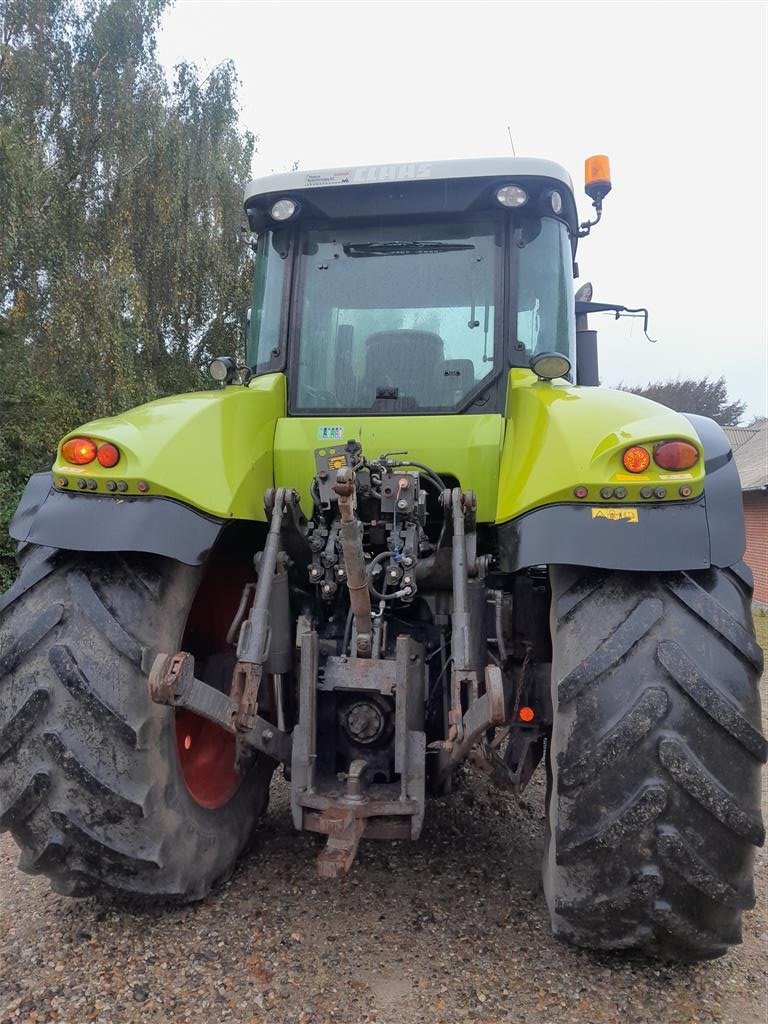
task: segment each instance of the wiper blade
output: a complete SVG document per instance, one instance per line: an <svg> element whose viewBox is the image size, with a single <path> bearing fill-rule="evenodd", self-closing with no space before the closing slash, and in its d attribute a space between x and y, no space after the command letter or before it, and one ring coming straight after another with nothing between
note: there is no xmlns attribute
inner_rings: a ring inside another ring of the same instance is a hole
<svg viewBox="0 0 768 1024"><path fill-rule="evenodd" d="M343 245L343 251L348 257L357 258L391 255L438 254L440 253L472 250L476 247L472 244L434 241L394 241L386 242L353 243Z"/></svg>

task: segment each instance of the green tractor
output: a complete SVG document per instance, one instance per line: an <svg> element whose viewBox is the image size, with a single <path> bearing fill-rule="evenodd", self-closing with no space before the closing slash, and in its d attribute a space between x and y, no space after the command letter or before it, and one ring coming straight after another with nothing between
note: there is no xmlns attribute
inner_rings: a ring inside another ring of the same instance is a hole
<svg viewBox="0 0 768 1024"><path fill-rule="evenodd" d="M577 242L599 219L610 182L606 157L587 160L587 189L598 216L580 225L569 175L548 160L509 158L347 168L275 175L251 183L244 198L255 265L244 366L225 356L210 364L215 389L158 401L80 427L61 441L52 470L31 478L10 529L18 545L19 578L0 600L0 823L21 847L20 869L48 876L56 893L196 901L229 876L264 813L272 774L279 764L289 783L294 827L326 836L317 864L320 877L335 878L350 870L361 840L419 839L428 795L448 793L465 761L519 795L542 760L547 778L543 887L555 936L574 944L686 960L716 957L741 938L741 911L753 905L752 857L763 840L758 778L768 750L760 729L758 683L763 660L753 632L739 481L725 433L711 420L676 413L638 396L599 388L593 312L638 313L572 290Z"/></svg>

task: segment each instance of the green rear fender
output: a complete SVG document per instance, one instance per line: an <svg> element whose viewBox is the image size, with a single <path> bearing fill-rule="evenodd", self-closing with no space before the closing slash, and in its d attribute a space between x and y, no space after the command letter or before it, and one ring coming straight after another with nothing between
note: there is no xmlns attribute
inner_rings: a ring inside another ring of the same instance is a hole
<svg viewBox="0 0 768 1024"><path fill-rule="evenodd" d="M665 488L667 501L680 500L679 486L691 485L693 499L704 491L704 462L702 445L688 418L634 394L601 388L575 387L564 382L550 383L537 380L528 370L511 370L507 406L507 425L501 459L496 520L500 524L541 506L575 501L574 488L582 484L589 490L585 503L602 503L600 492L603 487L624 487L628 493L622 504L641 502L641 487ZM632 445L644 445L650 449L664 439L687 440L699 450L700 459L690 471L669 473L652 464L645 473L628 473L621 462L624 451Z"/></svg>
<svg viewBox="0 0 768 1024"><path fill-rule="evenodd" d="M274 374L255 379L248 387L232 387L165 398L136 408L121 415L92 421L69 433L61 442L52 473L57 489L77 490L79 477L91 482L88 489L101 493L115 493L107 487L107 482L126 484L125 495L139 495L139 484L147 485L146 495L176 499L220 519L264 520L264 491L273 485L273 450L276 422L285 415L285 376ZM94 462L78 468L63 460L60 447L70 438L79 436L114 443L121 453L117 466L107 469Z"/></svg>

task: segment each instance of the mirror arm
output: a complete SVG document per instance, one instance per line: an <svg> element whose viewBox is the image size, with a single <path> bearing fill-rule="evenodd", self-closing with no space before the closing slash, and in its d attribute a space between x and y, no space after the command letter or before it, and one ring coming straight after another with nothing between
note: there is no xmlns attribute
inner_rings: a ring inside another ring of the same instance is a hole
<svg viewBox="0 0 768 1024"><path fill-rule="evenodd" d="M594 226L600 222L602 214L602 199L595 199L593 203L596 213L595 219L591 221L586 221L580 224L580 229L578 235L579 238L586 237Z"/></svg>

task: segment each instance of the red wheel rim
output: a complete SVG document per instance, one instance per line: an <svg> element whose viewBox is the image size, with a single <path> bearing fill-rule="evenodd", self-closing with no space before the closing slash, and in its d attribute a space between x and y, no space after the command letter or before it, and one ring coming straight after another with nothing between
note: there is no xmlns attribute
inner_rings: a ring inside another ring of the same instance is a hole
<svg viewBox="0 0 768 1024"><path fill-rule="evenodd" d="M183 777L188 790L195 801L204 808L213 809L221 807L231 799L239 787L242 777L235 769L235 737L208 720L189 712L177 712L175 723L178 755Z"/></svg>
<svg viewBox="0 0 768 1024"><path fill-rule="evenodd" d="M204 809L217 809L229 802L238 790L243 777L235 768L236 741L234 736L208 720L187 711L177 711L175 721L176 744L180 768L186 787L194 801ZM244 584L254 575L248 563L221 558L213 563L207 572L197 593L188 617L181 649L188 651L201 660L213 654L233 651L226 643L226 634L236 611Z"/></svg>

